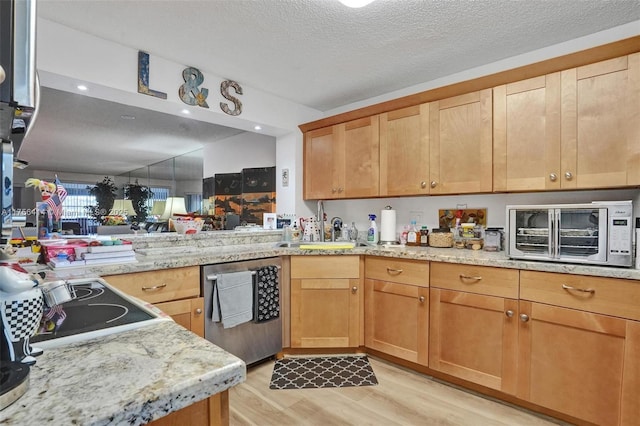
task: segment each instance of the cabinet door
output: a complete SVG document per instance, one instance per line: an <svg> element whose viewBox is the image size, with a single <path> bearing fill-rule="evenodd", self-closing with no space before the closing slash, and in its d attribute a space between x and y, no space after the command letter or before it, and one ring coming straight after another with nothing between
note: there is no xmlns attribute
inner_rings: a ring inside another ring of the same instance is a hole
<svg viewBox="0 0 640 426"><path fill-rule="evenodd" d="M556 190L560 189L560 73L546 75L500 86L493 89L494 102L493 106L494 140L493 165L494 169L493 184L493 191L513 191Z"/></svg>
<svg viewBox="0 0 640 426"><path fill-rule="evenodd" d="M618 318L536 303L520 301L519 357L519 372L517 396L538 405L549 408L598 425L618 425L620 419L622 380L625 350L626 320Z"/></svg>
<svg viewBox="0 0 640 426"><path fill-rule="evenodd" d="M442 372L507 393L515 394L517 378L517 355L518 333L517 300L440 289L431 287L430 314L429 367Z"/></svg>
<svg viewBox="0 0 640 426"><path fill-rule="evenodd" d="M340 135L337 125L308 132L304 136L304 199L322 199L341 198L344 191L343 183L339 180L344 172L344 150L342 146L344 131Z"/></svg>
<svg viewBox="0 0 640 426"><path fill-rule="evenodd" d="M429 125L430 137L430 194L480 193L492 191L492 89L479 91L430 103Z"/></svg>
<svg viewBox="0 0 640 426"><path fill-rule="evenodd" d="M423 104L381 114L380 119L380 196L424 195L429 193L428 181L429 177L429 104Z"/></svg>
<svg viewBox="0 0 640 426"><path fill-rule="evenodd" d="M365 345L370 348L416 363L428 365L428 313L429 299L428 288L369 279L365 283Z"/></svg>
<svg viewBox="0 0 640 426"><path fill-rule="evenodd" d="M303 278L291 278L291 347L297 348L334 347L358 347L359 338L359 279L349 278Z"/></svg>
<svg viewBox="0 0 640 426"><path fill-rule="evenodd" d="M187 299L161 303L156 304L157 307L168 315L170 315L176 323L191 331L199 336L204 338L204 298L200 297L201 298Z"/></svg>
<svg viewBox="0 0 640 426"><path fill-rule="evenodd" d="M626 337L622 396L621 425L640 425L640 327L640 322L636 321L627 321L627 333Z"/></svg>
<svg viewBox="0 0 640 426"><path fill-rule="evenodd" d="M344 175L342 179L343 184L338 189L338 195L347 198L373 197L379 195L379 116L372 116L350 122L340 125L340 131L344 133ZM343 186L345 191L339 191Z"/></svg>
<svg viewBox="0 0 640 426"><path fill-rule="evenodd" d="M572 69L562 72L561 134L562 148L561 158L562 166L562 188L598 188L640 184L640 52L630 55Z"/></svg>

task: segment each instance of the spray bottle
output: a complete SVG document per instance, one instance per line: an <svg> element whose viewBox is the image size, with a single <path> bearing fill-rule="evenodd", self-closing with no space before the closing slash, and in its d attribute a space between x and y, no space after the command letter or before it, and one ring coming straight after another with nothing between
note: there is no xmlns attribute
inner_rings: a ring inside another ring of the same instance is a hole
<svg viewBox="0 0 640 426"><path fill-rule="evenodd" d="M378 242L378 231L376 221L375 223L376 215L374 214L369 214L370 225L368 229L367 236L367 242L371 244L377 244Z"/></svg>

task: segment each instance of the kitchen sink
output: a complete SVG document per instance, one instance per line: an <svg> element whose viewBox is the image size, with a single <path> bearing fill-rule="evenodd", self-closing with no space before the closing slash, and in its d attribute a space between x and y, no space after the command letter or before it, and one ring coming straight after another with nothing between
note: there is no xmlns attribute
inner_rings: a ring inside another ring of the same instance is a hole
<svg viewBox="0 0 640 426"><path fill-rule="evenodd" d="M335 242L330 241L322 242L306 242L280 242L276 243L276 247L281 248L289 248L312 249L322 249L326 250L337 249L348 249L356 247L367 247L371 245L364 242L343 242L339 241Z"/></svg>

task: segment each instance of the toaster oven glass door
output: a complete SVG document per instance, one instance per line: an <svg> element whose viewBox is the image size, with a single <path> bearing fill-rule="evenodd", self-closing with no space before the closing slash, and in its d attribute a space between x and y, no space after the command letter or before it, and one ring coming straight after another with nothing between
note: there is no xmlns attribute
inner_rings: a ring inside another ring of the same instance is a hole
<svg viewBox="0 0 640 426"><path fill-rule="evenodd" d="M557 240L555 257L561 259L587 259L591 261L602 262L606 261L607 249L607 209L591 208L579 208L575 209L555 209L556 230L555 240Z"/></svg>
<svg viewBox="0 0 640 426"><path fill-rule="evenodd" d="M548 259L552 257L554 252L553 235L552 228L554 211L551 209L534 209L515 209L510 211L510 231L511 233L509 241L511 253L523 255L532 258Z"/></svg>

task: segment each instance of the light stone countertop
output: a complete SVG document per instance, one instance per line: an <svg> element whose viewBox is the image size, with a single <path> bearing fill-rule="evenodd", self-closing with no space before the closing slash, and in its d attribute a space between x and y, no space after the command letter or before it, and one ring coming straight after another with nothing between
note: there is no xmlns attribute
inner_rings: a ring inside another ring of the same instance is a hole
<svg viewBox="0 0 640 426"><path fill-rule="evenodd" d="M171 321L164 321L133 330L58 348L46 349L31 369L29 390L19 399L0 413L0 425L142 425L237 385L246 379L246 367L243 361Z"/></svg>
<svg viewBox="0 0 640 426"><path fill-rule="evenodd" d="M102 265L93 267L60 269L54 272L61 278L72 278L78 276L100 276L220 263L281 256L314 255L366 255L474 265L489 266L517 269L640 280L640 270L634 268L612 267L551 262L508 259L504 251L498 252L477 251L465 249L422 247L395 247L389 248L384 246L358 247L352 249L308 250L278 247L280 233L270 232L266 234L235 236L231 230L232 234L214 235L205 235L214 233L202 233L195 236L200 238L189 239L191 236L178 236L169 234L165 237L154 237L160 244L147 244L152 238L142 238L145 243L140 249L138 242L133 240L138 263Z"/></svg>

